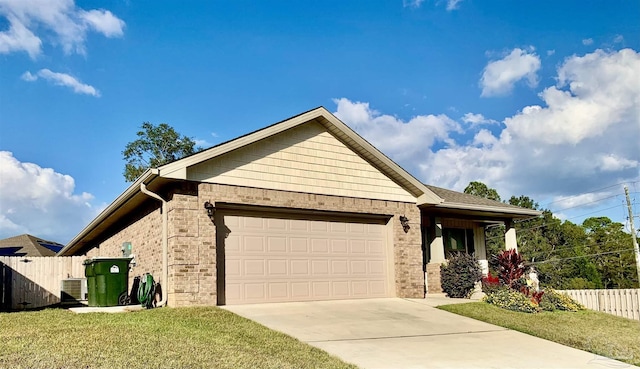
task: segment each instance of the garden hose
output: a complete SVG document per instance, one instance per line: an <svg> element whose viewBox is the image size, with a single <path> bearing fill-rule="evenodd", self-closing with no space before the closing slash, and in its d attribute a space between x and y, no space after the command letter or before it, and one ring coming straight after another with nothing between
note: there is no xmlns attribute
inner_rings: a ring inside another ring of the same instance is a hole
<svg viewBox="0 0 640 369"><path fill-rule="evenodd" d="M153 278L151 274L147 273L141 278L140 285L138 291L138 300L142 306L148 309L153 308L154 299L155 295L155 283Z"/></svg>

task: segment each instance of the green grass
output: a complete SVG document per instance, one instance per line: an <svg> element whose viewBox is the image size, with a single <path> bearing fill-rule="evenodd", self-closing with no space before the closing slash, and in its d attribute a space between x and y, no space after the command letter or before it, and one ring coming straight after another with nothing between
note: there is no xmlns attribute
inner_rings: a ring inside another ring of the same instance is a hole
<svg viewBox="0 0 640 369"><path fill-rule="evenodd" d="M606 357L611 358L635 365L640 365L640 322L603 313L587 310L576 312L543 312L532 314L506 310L484 302L475 302L462 304L439 306L440 309L532 335Z"/></svg>
<svg viewBox="0 0 640 369"><path fill-rule="evenodd" d="M95 313L85 314L76 314L60 309L51 309L34 312L0 313L0 368L145 368L356 368L318 349L229 312L215 307L196 307L192 308L163 308L118 314Z"/></svg>

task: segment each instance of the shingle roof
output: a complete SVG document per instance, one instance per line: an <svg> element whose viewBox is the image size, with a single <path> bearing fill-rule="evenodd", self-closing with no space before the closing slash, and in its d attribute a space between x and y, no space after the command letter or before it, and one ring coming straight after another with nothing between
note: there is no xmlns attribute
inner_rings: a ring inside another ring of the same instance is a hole
<svg viewBox="0 0 640 369"><path fill-rule="evenodd" d="M55 256L58 251L64 246L56 242L46 240L27 234L22 235L16 236L0 240L0 256Z"/></svg>
<svg viewBox="0 0 640 369"><path fill-rule="evenodd" d="M439 206L445 207L452 204L478 206L489 207L513 211L533 212L532 210L493 200L488 199L481 197L460 192L450 190L430 185L425 185L433 192L445 201Z"/></svg>

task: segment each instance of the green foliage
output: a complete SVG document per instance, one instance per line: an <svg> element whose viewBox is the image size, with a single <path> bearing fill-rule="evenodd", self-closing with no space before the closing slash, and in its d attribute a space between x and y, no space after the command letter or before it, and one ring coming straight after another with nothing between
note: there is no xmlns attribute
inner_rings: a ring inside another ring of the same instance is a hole
<svg viewBox="0 0 640 369"><path fill-rule="evenodd" d="M482 276L481 268L474 256L464 253L458 253L450 257L447 263L441 265L441 285L444 292L451 298L469 298L474 289L477 282L481 280Z"/></svg>
<svg viewBox="0 0 640 369"><path fill-rule="evenodd" d="M522 195L522 196L517 197L512 195L508 202L511 205L518 206L524 208L531 209L535 210L539 208L539 206L537 202L527 196Z"/></svg>
<svg viewBox="0 0 640 369"><path fill-rule="evenodd" d="M464 193L481 197L488 199L497 201L501 201L500 197L496 190L492 188L487 187L484 183L475 181L473 181L464 189Z"/></svg>
<svg viewBox="0 0 640 369"><path fill-rule="evenodd" d="M520 292L507 288L502 288L493 293L486 295L482 300L486 302L508 310L530 313L535 313L540 311L540 307L534 303L531 299Z"/></svg>
<svg viewBox="0 0 640 369"><path fill-rule="evenodd" d="M511 196L508 202L513 205L542 211L542 216L515 222L519 254L536 265L541 285L558 289L591 288L636 288L640 286L635 268L632 240L629 234L624 231L624 225L610 220L606 217L594 217L586 219L581 225L558 219L551 211L543 209L532 199L526 196ZM505 249L504 238L504 225L492 225L485 228L486 247L490 270L497 271L498 265L495 256ZM497 191L479 182L471 182L464 192L492 199L501 199Z"/></svg>
<svg viewBox="0 0 640 369"><path fill-rule="evenodd" d="M138 139L127 144L122 154L126 163L123 175L127 182L133 182L143 173L150 168L155 168L195 153L201 149L195 147L195 141L188 137L182 136L166 123L162 123L157 126L145 121L141 126L141 130L137 132Z"/></svg>
<svg viewBox="0 0 640 369"><path fill-rule="evenodd" d="M575 312L580 310L584 310L586 308L568 296L558 292L548 287L545 292L541 299L539 306L544 310L549 311L553 311L558 310Z"/></svg>

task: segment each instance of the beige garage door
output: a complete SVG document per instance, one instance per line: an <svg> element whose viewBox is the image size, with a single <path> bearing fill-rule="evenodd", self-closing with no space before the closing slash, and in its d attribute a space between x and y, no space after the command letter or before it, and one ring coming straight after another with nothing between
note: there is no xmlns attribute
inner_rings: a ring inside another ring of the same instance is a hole
<svg viewBox="0 0 640 369"><path fill-rule="evenodd" d="M225 240L226 298L227 304L366 298L394 296L390 278L392 266L387 237L387 228L385 224L352 221L342 222L244 216L225 216L224 221L228 234Z"/></svg>

